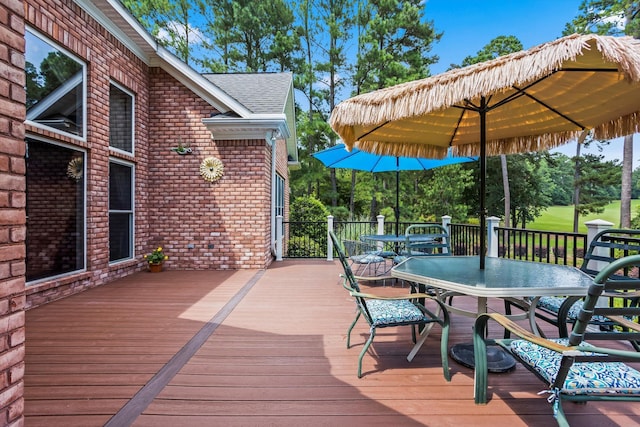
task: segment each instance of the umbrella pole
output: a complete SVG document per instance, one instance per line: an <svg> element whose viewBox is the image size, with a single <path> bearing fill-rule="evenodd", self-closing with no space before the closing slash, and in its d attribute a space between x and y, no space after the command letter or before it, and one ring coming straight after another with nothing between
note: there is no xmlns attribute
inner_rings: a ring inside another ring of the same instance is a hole
<svg viewBox="0 0 640 427"><path fill-rule="evenodd" d="M480 117L480 201L480 247L479 251L480 263L480 270L485 270L486 226L485 200L486 186L486 119L487 105L485 97L481 97L481 102L479 111Z"/></svg>
<svg viewBox="0 0 640 427"><path fill-rule="evenodd" d="M395 233L397 237L399 234L399 216L400 212L399 205L399 171L397 168L396 173L396 197L395 218Z"/></svg>

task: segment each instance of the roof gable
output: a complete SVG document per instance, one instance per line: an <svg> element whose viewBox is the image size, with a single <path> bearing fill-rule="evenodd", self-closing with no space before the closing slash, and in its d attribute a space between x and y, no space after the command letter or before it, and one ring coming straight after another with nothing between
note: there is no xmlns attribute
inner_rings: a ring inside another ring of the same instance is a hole
<svg viewBox="0 0 640 427"><path fill-rule="evenodd" d="M219 74L208 73L203 76L244 106L254 114L262 114L285 113L286 105L290 90L292 90L292 84L293 78L291 73L253 73Z"/></svg>

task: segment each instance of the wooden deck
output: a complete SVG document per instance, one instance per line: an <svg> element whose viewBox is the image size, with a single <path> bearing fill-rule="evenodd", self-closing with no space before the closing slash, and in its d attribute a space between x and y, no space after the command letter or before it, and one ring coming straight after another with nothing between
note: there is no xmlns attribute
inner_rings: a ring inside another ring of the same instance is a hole
<svg viewBox="0 0 640 427"><path fill-rule="evenodd" d="M26 312L25 425L31 426L313 426L553 426L552 407L537 393L545 386L520 365L513 373L490 375L491 401L483 407L473 403L473 371L451 361L452 381L447 384L442 375L438 351L439 330L434 332L411 364L405 359L412 346L409 329L381 330L364 360L362 379L356 378L357 358L368 331L364 320L354 329L353 348L345 349L346 330L354 316L354 303L339 283L339 264L320 260L291 260L275 263L267 271L166 271L160 274L142 273ZM640 404L591 402L586 405L565 404L571 424L578 426L631 426L640 423ZM453 316L451 344L470 340L471 319ZM381 292L399 292L402 288L386 286Z"/></svg>

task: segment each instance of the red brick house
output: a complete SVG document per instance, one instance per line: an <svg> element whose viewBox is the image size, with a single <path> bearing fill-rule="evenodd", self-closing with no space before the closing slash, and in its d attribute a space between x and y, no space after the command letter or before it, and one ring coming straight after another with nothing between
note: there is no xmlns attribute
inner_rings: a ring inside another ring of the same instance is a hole
<svg viewBox="0 0 640 427"><path fill-rule="evenodd" d="M217 269L266 268L274 259L276 215L288 216L288 168L297 165L292 78L291 74L200 75L162 47L128 14L117 0L5 0L0 5L0 361L0 425L21 424L23 411L24 335L24 310L145 269L143 255L162 245L169 258L164 267L170 269ZM186 147L187 154L178 154L176 147Z"/></svg>

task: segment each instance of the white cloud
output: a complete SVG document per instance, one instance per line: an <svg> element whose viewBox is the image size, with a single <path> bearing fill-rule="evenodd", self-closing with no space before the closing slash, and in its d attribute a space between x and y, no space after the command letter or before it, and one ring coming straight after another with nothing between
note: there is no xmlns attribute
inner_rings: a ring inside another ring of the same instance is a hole
<svg viewBox="0 0 640 427"><path fill-rule="evenodd" d="M175 21L171 21L166 25L171 31L178 35L182 38L186 38L187 32L189 37L190 45L199 45L206 41L207 39L201 31L197 28L190 26L186 27L182 24ZM160 39L166 41L170 40L170 36L168 31L163 28L159 30L158 37Z"/></svg>

